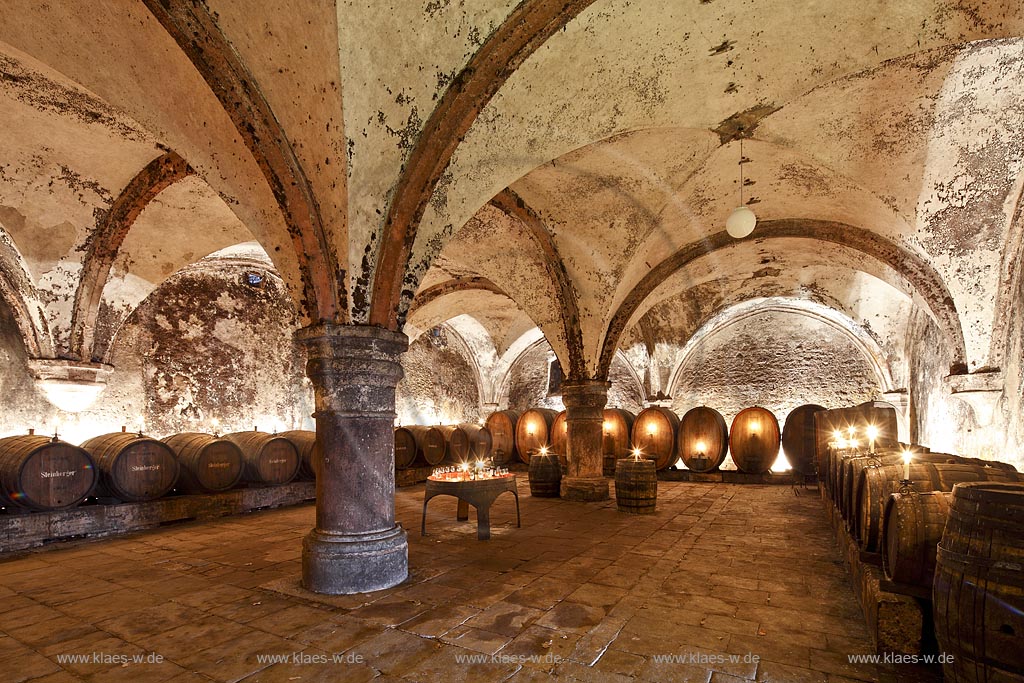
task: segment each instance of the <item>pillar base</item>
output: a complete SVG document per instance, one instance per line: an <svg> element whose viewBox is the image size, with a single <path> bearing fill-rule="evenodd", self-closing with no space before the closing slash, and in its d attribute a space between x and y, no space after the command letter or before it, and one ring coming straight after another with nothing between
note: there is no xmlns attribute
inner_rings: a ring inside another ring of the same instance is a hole
<svg viewBox="0 0 1024 683"><path fill-rule="evenodd" d="M609 487L608 480L604 478L562 477L560 491L562 500L581 502L594 502L609 500Z"/></svg>
<svg viewBox="0 0 1024 683"><path fill-rule="evenodd" d="M404 581L408 575L408 545L405 529L397 525L391 529L381 532L362 534L330 534L315 529L303 540L302 573L302 587L313 592L333 595L352 594L386 589Z"/></svg>

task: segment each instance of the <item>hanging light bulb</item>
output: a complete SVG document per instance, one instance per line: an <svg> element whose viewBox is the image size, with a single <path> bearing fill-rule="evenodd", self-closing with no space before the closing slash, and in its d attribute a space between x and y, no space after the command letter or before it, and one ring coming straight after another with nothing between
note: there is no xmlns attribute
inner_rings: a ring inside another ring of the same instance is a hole
<svg viewBox="0 0 1024 683"><path fill-rule="evenodd" d="M740 205L732 211L726 222L726 231L732 237L738 239L748 236L752 233L756 225L757 219L754 213L743 201L743 165L745 161L743 154L743 145L742 130L740 130L740 159L739 163L740 175L740 183L739 187L740 197Z"/></svg>

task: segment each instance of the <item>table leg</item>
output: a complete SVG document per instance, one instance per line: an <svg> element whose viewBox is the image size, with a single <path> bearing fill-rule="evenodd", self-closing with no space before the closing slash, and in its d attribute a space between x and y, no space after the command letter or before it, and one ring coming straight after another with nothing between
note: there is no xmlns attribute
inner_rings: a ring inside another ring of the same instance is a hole
<svg viewBox="0 0 1024 683"><path fill-rule="evenodd" d="M490 529L489 506L477 507L477 513L478 525L477 534L478 540L490 540Z"/></svg>
<svg viewBox="0 0 1024 683"><path fill-rule="evenodd" d="M469 504L465 501L459 497L458 501L457 514L457 521L467 521L469 513Z"/></svg>
<svg viewBox="0 0 1024 683"><path fill-rule="evenodd" d="M520 514L519 499L517 491L512 491L515 497L515 501L517 517L517 528L521 528L521 519Z"/></svg>
<svg viewBox="0 0 1024 683"><path fill-rule="evenodd" d="M427 504L430 498L425 498L424 500L422 517L421 526L421 536L425 536L425 525L427 509Z"/></svg>

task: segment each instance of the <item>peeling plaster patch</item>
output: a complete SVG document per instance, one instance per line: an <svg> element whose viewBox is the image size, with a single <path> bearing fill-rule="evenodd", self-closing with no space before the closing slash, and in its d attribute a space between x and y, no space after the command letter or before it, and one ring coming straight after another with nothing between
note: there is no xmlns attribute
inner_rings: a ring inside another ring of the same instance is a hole
<svg viewBox="0 0 1024 683"><path fill-rule="evenodd" d="M479 391L474 373L463 345L456 341L456 336L441 327L437 338L428 333L413 341L401 360L405 375L396 388L396 411L400 424L455 424L463 422L477 422L480 417Z"/></svg>
<svg viewBox="0 0 1024 683"><path fill-rule="evenodd" d="M38 110L71 117L84 124L104 126L119 137L135 141L142 141L152 139L141 128L121 112L83 89L66 81L60 82L53 76L34 70L12 56L0 53L0 91Z"/></svg>

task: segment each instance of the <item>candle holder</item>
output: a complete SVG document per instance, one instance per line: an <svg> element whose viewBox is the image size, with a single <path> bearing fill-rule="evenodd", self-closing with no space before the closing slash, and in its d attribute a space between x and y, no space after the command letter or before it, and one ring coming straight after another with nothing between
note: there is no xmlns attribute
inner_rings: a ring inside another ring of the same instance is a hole
<svg viewBox="0 0 1024 683"><path fill-rule="evenodd" d="M913 481L909 479L900 479L899 482L899 486L896 492L902 495L907 495L912 493L916 493L913 487Z"/></svg>

